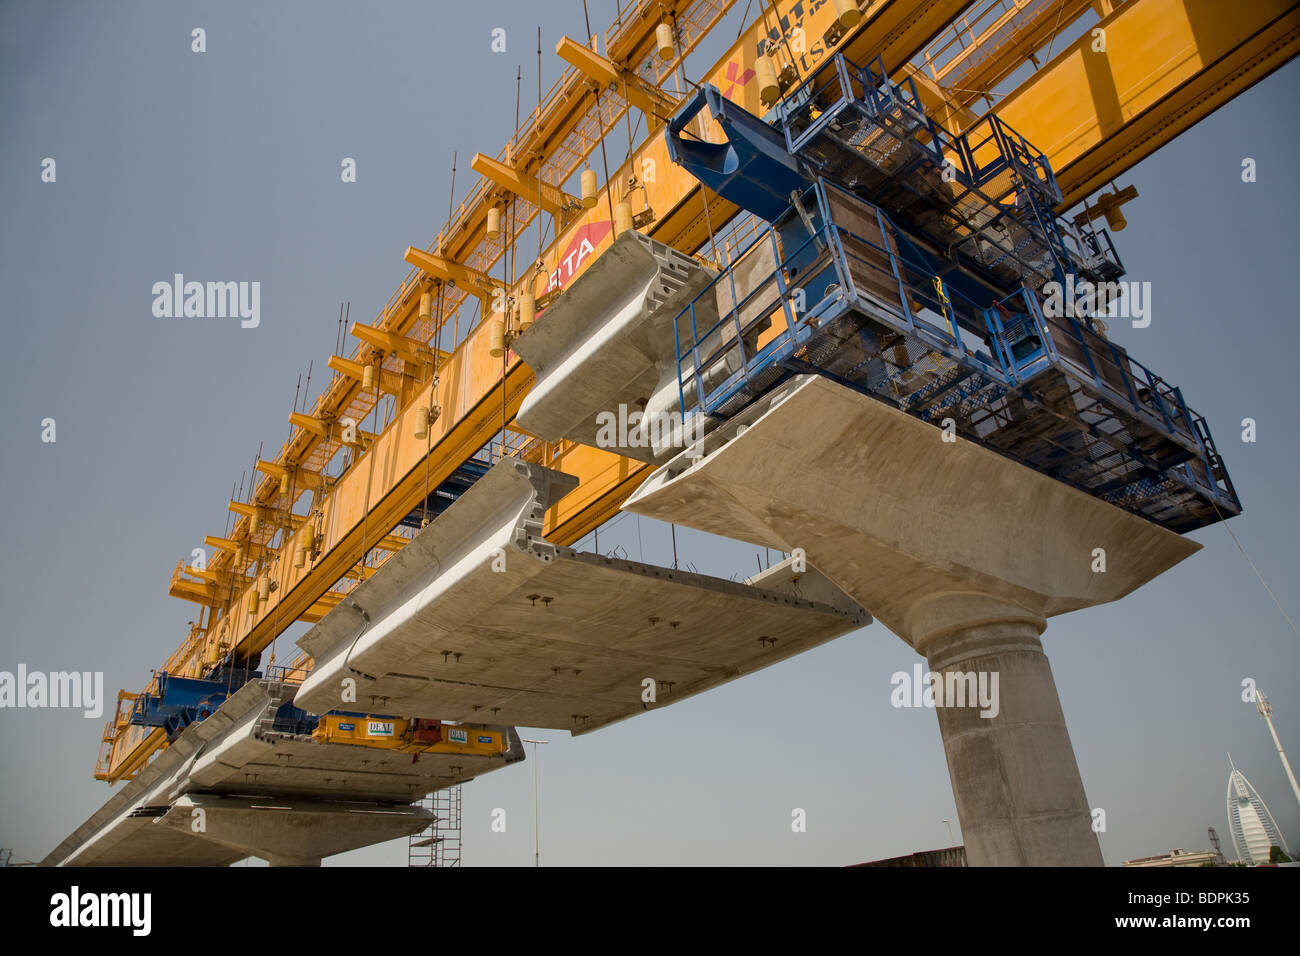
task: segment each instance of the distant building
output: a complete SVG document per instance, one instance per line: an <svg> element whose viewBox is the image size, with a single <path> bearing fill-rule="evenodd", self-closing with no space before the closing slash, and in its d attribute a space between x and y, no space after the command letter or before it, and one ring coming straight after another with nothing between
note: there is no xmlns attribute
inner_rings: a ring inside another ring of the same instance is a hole
<svg viewBox="0 0 1300 956"><path fill-rule="evenodd" d="M1268 864L1271 846L1276 845L1289 855L1290 851L1266 805L1244 775L1234 766L1229 778L1227 790L1227 810L1230 832L1240 861L1248 865Z"/></svg>
<svg viewBox="0 0 1300 956"><path fill-rule="evenodd" d="M1136 859L1123 862L1122 867L1198 867L1207 865L1215 866L1218 854L1214 850L1202 851L1188 851L1184 849L1178 848L1172 850L1167 854Z"/></svg>

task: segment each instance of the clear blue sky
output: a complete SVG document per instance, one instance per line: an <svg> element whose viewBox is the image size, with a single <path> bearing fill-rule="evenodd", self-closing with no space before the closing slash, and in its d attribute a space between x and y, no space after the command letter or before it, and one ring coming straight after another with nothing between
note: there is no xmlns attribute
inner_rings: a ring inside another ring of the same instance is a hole
<svg viewBox="0 0 1300 956"><path fill-rule="evenodd" d="M513 128L515 66L524 65L524 90L535 89L535 26L542 24L546 87L560 74L555 41L584 33L580 3L504 3L6 3L0 10L0 216L0 305L7 347L0 432L0 597L0 670L104 670L107 693L140 688L183 637L196 609L165 594L171 568L225 524L228 493L264 441L271 451L285 438L296 377L314 358L313 397L335 336L339 301L351 300L353 319L372 320L405 273L404 246L427 243L445 219L451 151L461 152L458 199L470 185L465 156L497 150ZM543 861L555 864L851 863L945 845L956 816L934 713L890 707L890 675L920 658L877 624L754 676L582 738L542 730L542 817ZM1294 545L1300 533L1294 499L1298 458L1295 298L1299 65L1292 63L1121 178L1141 191L1116 242L1132 279L1153 284L1152 326L1112 330L1133 355L1179 386L1209 421L1246 509L1231 525L1291 618L1300 618ZM1230 750L1297 849L1300 817L1263 722L1240 698L1241 679L1253 676L1275 701L1278 732L1300 762L1300 644L1222 525L1195 533L1205 550L1123 602L1053 619L1044 637L1091 805L1107 809L1106 862L1205 845L1208 825L1227 838L1224 800ZM0 711L0 845L39 859L109 797L109 787L90 778L103 723L66 711ZM494 773L465 787L465 858L472 865L532 863L532 764ZM154 319L150 288L180 271L193 278L261 281L262 325L245 331L235 321ZM678 530L681 559L724 577L754 569L754 548ZM628 516L601 534L602 551L620 543L633 558L670 562L668 527ZM405 864L404 841L339 857L340 862ZM695 79L737 31L734 19L688 68ZM592 2L593 29L608 25L614 3ZM340 183L340 159L357 158L358 183ZM489 52L493 26L508 29L507 54ZM208 53L190 53L190 29L206 28ZM1257 159L1258 183L1240 182L1242 157ZM1241 419L1257 419L1258 443L1241 443ZM42 158L57 159L57 183L40 182ZM808 811L808 833L790 832L794 807ZM40 442L43 418L57 419L57 443ZM490 832L495 807L507 809L507 833Z"/></svg>

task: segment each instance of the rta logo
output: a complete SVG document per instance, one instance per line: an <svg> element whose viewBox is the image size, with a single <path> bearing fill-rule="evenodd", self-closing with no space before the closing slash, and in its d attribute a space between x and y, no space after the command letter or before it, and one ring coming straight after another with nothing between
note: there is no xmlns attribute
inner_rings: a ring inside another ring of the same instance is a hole
<svg viewBox="0 0 1300 956"><path fill-rule="evenodd" d="M576 273L582 263L593 255L596 248L611 230L612 224L608 219L585 224L577 230L562 255L558 258L556 267L550 275L547 286L547 292L563 287Z"/></svg>

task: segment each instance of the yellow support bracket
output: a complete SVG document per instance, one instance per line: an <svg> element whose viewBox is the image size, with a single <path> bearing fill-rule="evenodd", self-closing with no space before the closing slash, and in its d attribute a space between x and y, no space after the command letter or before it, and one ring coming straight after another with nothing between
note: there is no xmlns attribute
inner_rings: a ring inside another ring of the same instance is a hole
<svg viewBox="0 0 1300 956"><path fill-rule="evenodd" d="M537 204L545 211L554 217L563 209L581 209L580 201L557 187L542 182L535 177L520 171L482 153L476 153L471 162L471 168L503 189L529 202Z"/></svg>
<svg viewBox="0 0 1300 956"><path fill-rule="evenodd" d="M497 289L504 287L502 282L474 269L424 251L409 245L404 256L405 261L413 266L422 270L431 277L440 281L458 284L485 301L488 294Z"/></svg>
<svg viewBox="0 0 1300 956"><path fill-rule="evenodd" d="M217 603L219 599L219 586L211 582L199 583L188 581L181 579L171 584L168 592L170 596L189 601L205 606L210 606Z"/></svg>
<svg viewBox="0 0 1300 956"><path fill-rule="evenodd" d="M397 535L390 534L380 541L375 547L390 551L399 551L407 545L412 539Z"/></svg>
<svg viewBox="0 0 1300 956"><path fill-rule="evenodd" d="M236 573L226 570L197 569L189 565L184 573L201 578L210 585L221 587L229 586L232 577L240 581L242 587L249 578L245 575Z"/></svg>
<svg viewBox="0 0 1300 956"><path fill-rule="evenodd" d="M235 500L231 500L228 506L228 510L244 516L251 517L259 513L260 509L255 505Z"/></svg>
<svg viewBox="0 0 1300 956"><path fill-rule="evenodd" d="M317 623L342 601L342 596L335 592L328 592L298 616L297 620L309 623Z"/></svg>
<svg viewBox="0 0 1300 956"><path fill-rule="evenodd" d="M321 473L296 466L291 466L259 459L255 464L256 469L274 478L279 479L287 475L292 479L296 475L298 488L305 490L320 487ZM326 484L333 480L326 475Z"/></svg>
<svg viewBox="0 0 1300 956"><path fill-rule="evenodd" d="M302 413L292 412L288 419L290 423L321 438L328 439L331 434L331 430L325 423L320 420Z"/></svg>
<svg viewBox="0 0 1300 956"><path fill-rule="evenodd" d="M251 557L269 554L270 550L257 543L251 542L242 543L232 539L209 535L204 538L205 544L212 548L228 552L232 554L241 546L245 549L246 554Z"/></svg>
<svg viewBox="0 0 1300 956"><path fill-rule="evenodd" d="M1124 188L1098 194L1094 205L1089 206L1085 205L1085 209L1074 217L1075 224L1081 226L1088 222L1104 217L1107 223L1107 228L1114 232L1121 231L1126 225L1126 219L1121 210L1122 205L1138 197L1136 186L1130 185Z"/></svg>
<svg viewBox="0 0 1300 956"><path fill-rule="evenodd" d="M405 361L427 364L434 362L437 357L435 351L425 344L405 336L379 329L357 322L352 325L351 334L366 343L382 351L395 353ZM347 363L355 366L359 372L364 367L359 363ZM331 359L331 368L335 367Z"/></svg>
<svg viewBox="0 0 1300 956"><path fill-rule="evenodd" d="M357 446L369 446L376 438L375 433L364 431L358 427L354 428L355 440L346 443L343 438L344 428L341 419L335 423L333 428L323 420L301 413L294 412L289 415L289 422L323 439L337 441L341 443Z"/></svg>
<svg viewBox="0 0 1300 956"><path fill-rule="evenodd" d="M561 39L556 48L556 53L594 82L624 97L630 105L646 114L648 126L653 129L656 120L662 121L672 114L675 107L674 98L585 45L577 42L566 36Z"/></svg>
<svg viewBox="0 0 1300 956"><path fill-rule="evenodd" d="M333 370L359 381L363 381L365 366L361 363L350 360L333 354L328 360L327 364ZM383 391L396 395L400 395L402 391L402 382L400 376L386 370L381 369L378 384Z"/></svg>
<svg viewBox="0 0 1300 956"><path fill-rule="evenodd" d="M283 526L287 521L290 527L295 530L308 520L304 517L285 510L263 505L256 505L235 500L231 500L228 505L228 510L236 514L251 518L256 514L262 519L268 521L277 526Z"/></svg>

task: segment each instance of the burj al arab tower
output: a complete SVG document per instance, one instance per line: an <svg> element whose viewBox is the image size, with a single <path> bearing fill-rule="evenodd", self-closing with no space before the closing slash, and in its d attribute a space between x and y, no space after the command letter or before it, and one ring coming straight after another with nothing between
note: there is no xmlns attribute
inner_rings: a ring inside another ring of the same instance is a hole
<svg viewBox="0 0 1300 956"><path fill-rule="evenodd" d="M1233 765L1227 788L1227 810L1230 832L1240 861L1247 864L1259 865L1269 862L1270 847L1276 845L1289 855L1290 851L1265 803L1244 775Z"/></svg>

